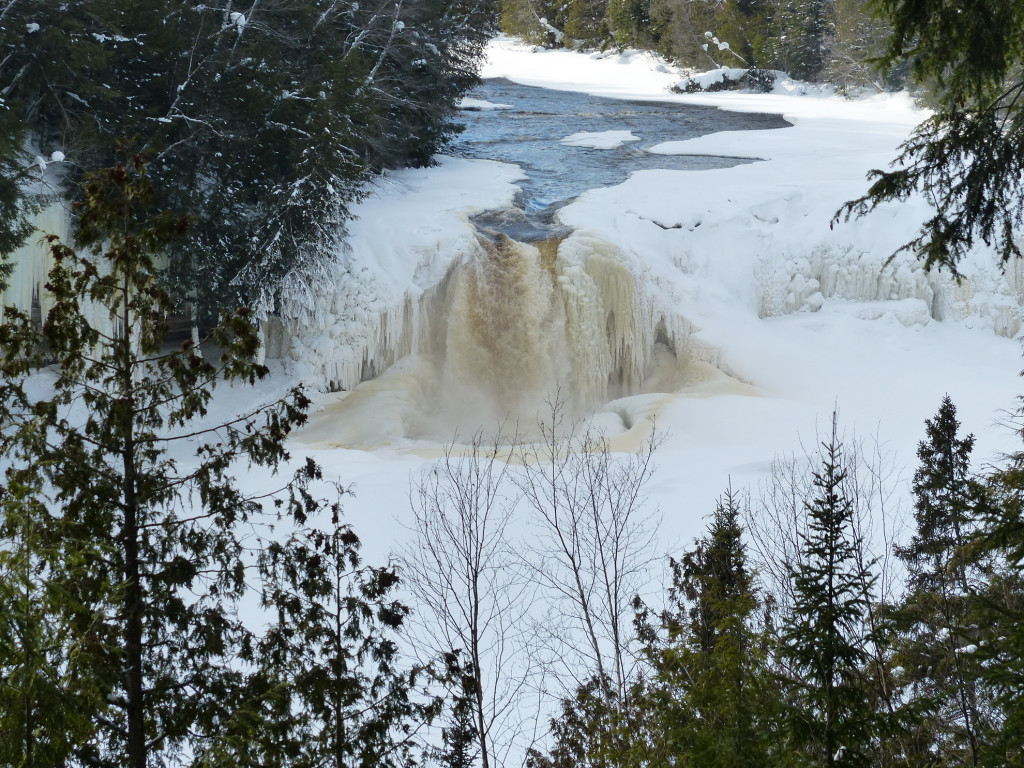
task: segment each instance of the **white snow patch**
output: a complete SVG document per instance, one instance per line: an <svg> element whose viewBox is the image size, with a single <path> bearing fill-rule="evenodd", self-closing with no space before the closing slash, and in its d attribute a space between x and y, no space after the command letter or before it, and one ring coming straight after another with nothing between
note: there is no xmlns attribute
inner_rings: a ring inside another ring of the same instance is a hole
<svg viewBox="0 0 1024 768"><path fill-rule="evenodd" d="M675 88L683 92L694 89L706 90L723 83L727 80L734 81L740 80L748 71L744 68L731 68L723 66L706 72L693 74L676 83ZM720 50L723 45L728 49L728 43L717 43ZM707 51L707 43L703 46Z"/></svg>
<svg viewBox="0 0 1024 768"><path fill-rule="evenodd" d="M513 105L490 102L486 100L464 97L459 104L459 109L466 111L487 111L512 109Z"/></svg>
<svg viewBox="0 0 1024 768"><path fill-rule="evenodd" d="M621 147L624 143L638 141L639 138L627 130L611 130L600 132L580 132L572 134L560 140L560 143L569 146L583 147L597 149L613 149Z"/></svg>

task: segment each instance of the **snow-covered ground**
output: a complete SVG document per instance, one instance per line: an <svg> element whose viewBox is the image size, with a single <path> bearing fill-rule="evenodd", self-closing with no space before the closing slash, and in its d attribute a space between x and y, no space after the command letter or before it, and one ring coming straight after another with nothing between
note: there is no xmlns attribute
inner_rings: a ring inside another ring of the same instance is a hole
<svg viewBox="0 0 1024 768"><path fill-rule="evenodd" d="M793 128L725 133L657 146L654 151L759 158L759 162L714 171L639 171L623 184L586 193L557 213L560 222L575 231L560 247L558 259L569 261L598 242L611 245L632 276L648 317L681 317L690 335L687 348L698 352L682 377L652 375L641 394L605 405L595 418L622 450L637 444L651 414L667 438L658 452L649 502L661 508L665 550L689 543L727 483L756 490L774 459L812 444L837 407L845 430L876 437L910 477L925 419L934 414L944 393L952 395L965 429L976 433L979 465L1018 444L1005 422L1019 392L1021 301L1024 284L1015 265L1002 274L992 253L979 250L962 269L968 280L959 286L941 274L927 274L910 258L886 259L912 236L927 210L920 201L884 208L861 220L829 224L837 208L866 190L865 173L888 164L914 125L924 117L904 94L848 101L783 80L775 93L672 94L681 74L646 53L614 55L534 50L505 39L492 42L483 75L551 88L577 90L613 97L715 105L728 110L783 113ZM413 353L439 332L430 309L440 301L449 267L481 249L468 216L510 205L520 171L505 164L448 158L434 168L392 173L358 209L348 252L339 263L338 290L323 297L320 316L308 318L291 350L290 372L317 385L331 380L352 386L367 368L388 374L351 392L317 395L313 423L294 440L294 453L309 453L356 492L346 510L373 558L382 556L407 535L409 478L439 454L443 440L435 422L432 439L411 439L407 424L416 414L432 363ZM611 146L616 136L596 136L590 146Z"/></svg>

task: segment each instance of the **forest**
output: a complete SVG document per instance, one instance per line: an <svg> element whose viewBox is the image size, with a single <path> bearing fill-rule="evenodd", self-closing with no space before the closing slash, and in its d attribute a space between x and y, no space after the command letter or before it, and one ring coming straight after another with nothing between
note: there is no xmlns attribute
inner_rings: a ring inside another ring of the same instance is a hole
<svg viewBox="0 0 1024 768"><path fill-rule="evenodd" d="M193 2L3 0L0 20L0 253L29 237L29 216L55 196L74 201L75 241L50 236L52 309L38 322L27 312L5 307L0 340L0 766L446 766L453 768L684 766L1024 766L1024 448L981 470L949 398L923 426L903 536L889 506L892 471L869 445L847 436L837 415L806 456L778 461L760 494L724 491L704 535L671 557L661 593L640 595L640 576L653 561L654 522L643 506L659 436L629 454L615 454L601 435L566 420L556 401L539 423L540 440L513 434L450 449L412 485L413 541L391 564L367 564L343 512L347 488L329 481L315 461L289 456L289 435L306 421L311 400L301 388L221 421L213 392L266 380L256 319L302 297L304 284L343 241L348 211L372 173L429 160L456 131L456 101L473 84L486 41L497 24L544 44L646 45L698 66L733 49L753 67L785 68L810 80L831 78L847 58L927 84L935 110L902 147L901 165L875 174L837 216L854 217L922 190L936 211L906 248L930 265L952 269L977 240L1015 259L1022 214L1024 7L1012 1L951 5L943 0L880 0L868 11L842 2L567 2L553 9L518 0L493 7L470 0L269 0L219 7ZM168 317L188 309L220 353L167 343ZM531 519L532 545L524 551L509 535L519 513ZM871 50L856 47L863 21ZM536 703L553 694L554 712Z"/></svg>
<svg viewBox="0 0 1024 768"><path fill-rule="evenodd" d="M570 0L504 0L501 10L501 29L541 45L604 48L638 47L653 50L698 72L722 66L763 71L779 70L809 82L829 82L845 89L866 86L882 89L900 88L907 83L907 73L902 61L879 66L892 27L874 4L864 0ZM758 81L770 90L771 79Z"/></svg>
<svg viewBox="0 0 1024 768"><path fill-rule="evenodd" d="M190 216L189 234L166 251L162 276L180 308L189 307L205 322L242 303L272 313L283 298L302 302L304 285L322 270L325 258L343 243L348 210L368 176L388 168L428 163L454 131L457 100L474 81L483 45L493 31L493 12L488 3L463 0L328 2L262 0L251 6L180 2L12 0L0 10L0 165L3 169L4 254L24 212L55 197L77 199L84 175L143 152L158 196L153 205ZM48 163L56 163L59 178L46 188L38 177Z"/></svg>

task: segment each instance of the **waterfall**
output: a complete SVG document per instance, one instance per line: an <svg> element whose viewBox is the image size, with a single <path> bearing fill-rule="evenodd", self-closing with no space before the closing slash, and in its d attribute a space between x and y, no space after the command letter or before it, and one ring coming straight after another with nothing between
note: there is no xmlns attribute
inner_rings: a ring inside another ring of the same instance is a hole
<svg viewBox="0 0 1024 768"><path fill-rule="evenodd" d="M695 362L716 363L716 352L693 341L690 323L658 301L616 246L579 231L569 236L522 244L504 235L477 234L475 244L461 253L438 286L375 314L366 313L360 334L351 321L324 324L315 343L296 345L303 366L318 365L328 389L345 391L325 440L344 445L364 445L405 438L449 439L454 428L464 435L504 420L529 430L548 401L559 398L570 415L579 416L613 399L649 391L673 391L684 384ZM309 331L294 326L292 336L307 339Z"/></svg>
<svg viewBox="0 0 1024 768"><path fill-rule="evenodd" d="M463 265L456 276L451 303L447 312L446 354L442 369L441 408L450 414L470 412L489 421L507 416L514 420L532 417L545 398L552 396L554 387L570 387L574 372L569 368L565 323L552 274L543 266L539 249L499 234L493 242L482 239L483 255Z"/></svg>

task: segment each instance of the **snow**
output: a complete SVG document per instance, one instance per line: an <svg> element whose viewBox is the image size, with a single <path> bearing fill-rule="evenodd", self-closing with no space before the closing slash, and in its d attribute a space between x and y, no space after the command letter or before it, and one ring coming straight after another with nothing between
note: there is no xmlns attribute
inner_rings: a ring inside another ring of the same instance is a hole
<svg viewBox="0 0 1024 768"><path fill-rule="evenodd" d="M469 111L489 111L496 110L511 109L513 105L495 103L480 99L465 97L459 102L459 109Z"/></svg>
<svg viewBox="0 0 1024 768"><path fill-rule="evenodd" d="M607 320L616 348L601 356L583 341L568 348L567 357L591 359L597 372L609 364L645 381L633 393L599 406L592 417L619 451L638 447L653 417L664 436L648 498L664 515L659 547L674 554L700 532L725 486L756 491L776 457L804 453L838 407L841 427L877 439L910 478L924 424L948 392L966 431L974 432L979 467L1018 445L1013 431L1003 424L1021 389L1019 377L1024 268L1014 262L1001 272L993 252L978 248L963 265L964 283L922 269L911 257L888 257L914 235L928 208L919 200L884 207L865 219L829 225L840 204L866 191L865 172L888 165L913 127L926 116L903 94L850 100L782 78L773 93L672 93L683 74L652 54L630 51L617 55L539 50L500 38L490 44L483 76L614 97L784 114L792 128L715 134L661 144L651 151L755 158L759 161L716 171L641 171L617 186L587 192L558 212L559 221L573 232L559 247L554 263L567 315ZM437 314L451 305L459 267L486 256L470 218L512 206L522 169L489 161L441 158L434 167L388 173L356 208L346 252L339 254L331 282L318 298L319 311L292 320L285 332L292 338L280 373L252 397L299 379L316 390L310 425L293 438L292 456L310 455L356 494L345 502L347 518L364 540L367 561L380 562L407 536L409 478L440 455L458 420L437 424L439 414L422 411L437 376L437 352L445 347L448 319ZM5 299L25 307L42 277L25 250ZM657 329L675 345L678 367L658 341ZM239 405L244 393L230 389L223 407ZM55 210L42 230L67 227ZM580 386L596 392L602 374Z"/></svg>
<svg viewBox="0 0 1024 768"><path fill-rule="evenodd" d="M725 155L761 161L717 171L642 171L616 187L590 191L559 211L559 220L575 232L560 248L558 260L584 264L599 242L611 247L634 276L637 316L669 321L693 358L683 374L649 373L647 391L602 405L592 417L620 451L638 446L651 415L665 434L649 496L665 517L660 541L666 552L689 543L725 486L758 488L775 457L804 452L838 407L842 427L876 439L910 477L923 427L946 392L955 400L965 429L976 434L979 466L1016 446L1013 431L1002 424L1019 391L1021 303L1024 274L1016 263L1001 272L991 251L978 249L964 265L965 282L959 285L943 273L926 273L908 256L887 261L893 251L912 237L927 211L921 200L884 207L864 220L829 224L840 204L865 192L867 170L887 166L915 124L925 117L906 95L881 95L851 102L781 77L774 93L671 93L682 74L652 54L628 51L621 55L546 51L499 38L490 45L482 76L612 97L710 105L737 111L782 113L793 128L718 134L657 146L653 152ZM323 298L323 316L295 329L289 371L317 387L329 381L349 391L317 394L311 426L296 437L295 454L308 452L357 492L347 505L349 517L367 541L368 554L383 557L406 533L408 476L439 454L441 439L409 438L409 421L430 416L416 413L422 387L430 380L432 324L453 267L480 254L470 215L510 204L520 170L495 163L441 158L439 166L390 174L357 210L348 253L339 260L336 290ZM365 370L382 371L401 358L380 380L355 387ZM622 343L649 344L626 333Z"/></svg>
<svg viewBox="0 0 1024 768"><path fill-rule="evenodd" d="M734 81L740 80L747 72L747 68L731 68L723 66L707 72L691 75L676 83L674 87L680 91L686 91L695 87L706 90L727 80ZM728 50L728 43L718 43L718 48ZM707 49L706 43L703 48Z"/></svg>
<svg viewBox="0 0 1024 768"><path fill-rule="evenodd" d="M569 146L583 147L597 149L615 149L621 147L624 143L637 141L641 140L629 131L610 130L601 132L580 132L569 135L562 139L560 143Z"/></svg>

